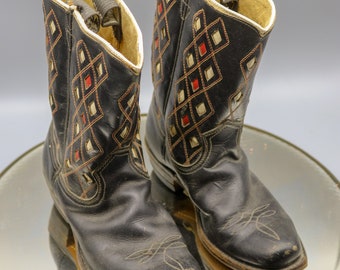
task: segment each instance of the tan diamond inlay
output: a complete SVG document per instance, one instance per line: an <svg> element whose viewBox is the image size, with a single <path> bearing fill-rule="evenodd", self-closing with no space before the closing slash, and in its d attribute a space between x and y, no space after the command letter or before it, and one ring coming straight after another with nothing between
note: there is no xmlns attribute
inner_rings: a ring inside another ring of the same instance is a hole
<svg viewBox="0 0 340 270"><path fill-rule="evenodd" d="M71 164L69 159L68 158L65 162L65 164L67 168L71 168Z"/></svg>
<svg viewBox="0 0 340 270"><path fill-rule="evenodd" d="M221 43L222 39L221 34L219 30L215 30L212 34L211 36L213 41L215 45L219 45L217 44Z"/></svg>
<svg viewBox="0 0 340 270"><path fill-rule="evenodd" d="M126 139L126 135L127 136L129 132L129 129L126 125L121 133L120 132L120 137L124 139L125 137Z"/></svg>
<svg viewBox="0 0 340 270"><path fill-rule="evenodd" d="M205 114L207 112L206 107L204 103L200 103L200 104L196 106L196 111L199 116L201 116Z"/></svg>
<svg viewBox="0 0 340 270"><path fill-rule="evenodd" d="M53 96L51 95L49 95L49 100L50 106L53 106L54 105Z"/></svg>
<svg viewBox="0 0 340 270"><path fill-rule="evenodd" d="M79 59L81 64L84 63L85 59L85 54L83 50L80 50L79 53Z"/></svg>
<svg viewBox="0 0 340 270"><path fill-rule="evenodd" d="M80 97L79 89L77 86L74 90L74 95L76 100L78 100Z"/></svg>
<svg viewBox="0 0 340 270"><path fill-rule="evenodd" d="M161 30L161 37L163 40L166 36L166 29L163 27Z"/></svg>
<svg viewBox="0 0 340 270"><path fill-rule="evenodd" d="M54 21L52 20L49 25L50 30L52 35L54 34L56 30L56 26Z"/></svg>
<svg viewBox="0 0 340 270"><path fill-rule="evenodd" d="M254 57L249 61L248 61L246 65L247 65L247 67L248 71L252 70L254 67L256 63L256 57Z"/></svg>
<svg viewBox="0 0 340 270"><path fill-rule="evenodd" d="M158 73L159 74L161 70L161 65L159 61L156 65L156 73Z"/></svg>
<svg viewBox="0 0 340 270"><path fill-rule="evenodd" d="M173 124L170 128L170 135L173 137L177 135L177 131L175 126Z"/></svg>
<svg viewBox="0 0 340 270"><path fill-rule="evenodd" d="M89 108L90 115L93 116L97 113L97 110L96 105L94 101L92 101L89 106L88 108Z"/></svg>
<svg viewBox="0 0 340 270"><path fill-rule="evenodd" d="M88 153L94 150L93 145L90 139L86 141L85 146L86 150Z"/></svg>
<svg viewBox="0 0 340 270"><path fill-rule="evenodd" d="M198 17L196 17L194 21L194 28L196 32L200 30L201 28L201 19Z"/></svg>
<svg viewBox="0 0 340 270"><path fill-rule="evenodd" d="M235 103L241 102L239 101L241 100L243 96L242 92L240 92L233 98L235 99L233 99Z"/></svg>
<svg viewBox="0 0 340 270"><path fill-rule="evenodd" d="M131 95L133 96L128 100L127 104L129 107L133 107L132 106L134 103L135 95Z"/></svg>
<svg viewBox="0 0 340 270"><path fill-rule="evenodd" d="M208 68L204 70L204 74L205 74L206 81L208 81L214 77L214 71L212 67L210 65Z"/></svg>
<svg viewBox="0 0 340 270"><path fill-rule="evenodd" d="M99 78L100 77L103 75L103 64L101 63L99 63L96 68Z"/></svg>
<svg viewBox="0 0 340 270"><path fill-rule="evenodd" d="M50 59L49 64L50 70L51 72L54 71L55 67L54 68L54 63L52 59Z"/></svg>
<svg viewBox="0 0 340 270"><path fill-rule="evenodd" d="M191 148L195 148L195 147L199 146L199 142L196 137L191 137L189 141L190 143Z"/></svg>
<svg viewBox="0 0 340 270"><path fill-rule="evenodd" d="M189 68L193 66L195 63L193 55L191 53L187 55L186 59L187 65Z"/></svg>
<svg viewBox="0 0 340 270"><path fill-rule="evenodd" d="M135 148L133 148L131 149L133 158L138 158L138 156L137 152Z"/></svg>
<svg viewBox="0 0 340 270"><path fill-rule="evenodd" d="M184 90L180 90L180 92L178 94L178 102L179 104L183 102L185 99L185 94Z"/></svg>
<svg viewBox="0 0 340 270"><path fill-rule="evenodd" d="M78 123L76 123L75 128L75 134L78 135L80 131L80 127Z"/></svg>

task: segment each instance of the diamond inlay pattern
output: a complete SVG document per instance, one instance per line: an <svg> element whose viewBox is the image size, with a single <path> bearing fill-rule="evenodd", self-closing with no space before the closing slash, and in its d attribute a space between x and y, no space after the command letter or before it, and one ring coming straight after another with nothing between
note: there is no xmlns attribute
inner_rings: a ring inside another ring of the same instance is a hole
<svg viewBox="0 0 340 270"><path fill-rule="evenodd" d="M139 133L140 121L139 97L139 93L140 89L138 83L134 83L130 85L130 86L118 100L118 107L122 113L119 125L115 130L112 135L113 140L116 142L118 148L129 146L130 148L130 156L131 164L144 173L147 171L144 163L144 159L142 149L141 141Z"/></svg>
<svg viewBox="0 0 340 270"><path fill-rule="evenodd" d="M159 84L163 79L164 74L162 69L163 65L162 58L164 53L169 45L171 41L168 24L168 14L171 9L176 1L174 0L158 0L154 23L154 29L153 36L154 40L153 45L153 49L152 66L154 67L153 72L153 77L155 85Z"/></svg>
<svg viewBox="0 0 340 270"><path fill-rule="evenodd" d="M169 138L171 145L171 150L177 161L185 165L189 165L195 162L200 155L203 144L201 126L215 113L209 95L209 90L223 79L216 57L218 53L229 45L229 38L223 20L219 18L211 22L207 22L204 10L202 10L195 14L192 22L193 40L184 51L182 61L184 74L176 83L176 101L174 110L169 116L170 125L169 126Z"/></svg>
<svg viewBox="0 0 340 270"><path fill-rule="evenodd" d="M250 89L248 85L250 76L256 71L258 63L262 55L263 47L262 43L260 43L243 58L240 63L240 68L242 72L243 78L244 79L237 90L229 97L228 101L228 105L229 111L228 118L232 120L239 121L243 120L246 109L247 102L244 102L244 100L248 99L250 94Z"/></svg>
<svg viewBox="0 0 340 270"><path fill-rule="evenodd" d="M58 105L55 98L55 93L56 89L54 89L54 83L58 75L58 71L54 54L54 50L56 46L62 37L62 32L55 12L51 9L47 15L44 7L45 26L46 34L46 48L48 63L49 73L48 71L49 77L49 101L51 109L53 115L58 109Z"/></svg>
<svg viewBox="0 0 340 270"><path fill-rule="evenodd" d="M103 53L100 53L93 58L84 41L80 40L76 45L76 64L77 73L74 77L71 84L71 92L72 96L70 105L72 114L70 124L73 127L71 137L72 139L66 148L65 159L65 169L64 176L68 176L74 174L74 177L78 178L78 190L77 195L83 199L90 198L95 191L93 180L92 182L90 176L86 175L79 176L76 172L98 158L104 152L96 137L95 125L104 115L98 97L98 90L100 86L108 77L108 73L105 62ZM76 184L72 183L73 189Z"/></svg>

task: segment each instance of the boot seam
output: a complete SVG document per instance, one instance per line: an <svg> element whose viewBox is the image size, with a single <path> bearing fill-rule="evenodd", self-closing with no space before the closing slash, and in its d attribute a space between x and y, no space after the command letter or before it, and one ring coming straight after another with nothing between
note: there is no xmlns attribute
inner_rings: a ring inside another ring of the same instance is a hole
<svg viewBox="0 0 340 270"><path fill-rule="evenodd" d="M174 63L170 76L171 80L170 82L166 93L167 93L164 99L163 108L162 107L164 118L166 118L166 113L168 105L168 101L169 99L174 81L174 76L176 68L176 64L179 57L179 55L181 44L181 39L186 18L187 18L187 13L189 9L187 8L185 9L185 13L182 13L181 10L182 10L180 6L180 10L181 16L180 15L181 20L180 31L179 30L178 40L176 46L176 50L174 59ZM189 0L185 0L187 5ZM182 1L181 0L180 5L182 5Z"/></svg>

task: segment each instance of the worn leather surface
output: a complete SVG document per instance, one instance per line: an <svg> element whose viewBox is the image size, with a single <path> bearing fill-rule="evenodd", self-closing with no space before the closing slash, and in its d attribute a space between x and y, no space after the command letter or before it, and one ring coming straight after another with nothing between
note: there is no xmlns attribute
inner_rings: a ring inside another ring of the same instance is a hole
<svg viewBox="0 0 340 270"><path fill-rule="evenodd" d="M234 269L301 269L305 267L306 261L304 250L293 223L277 201L249 169L247 159L239 144L245 113L253 83L270 31L259 31L257 25L236 13L224 12L219 5L210 1L162 1L157 1L152 57L153 65L154 96L148 115L146 140L155 172L167 185L181 186L189 196L196 209L196 220L202 243L215 257Z"/></svg>
<svg viewBox="0 0 340 270"><path fill-rule="evenodd" d="M111 53L97 35L86 30L80 15L74 6L69 6L57 0L45 0L43 6L46 30L46 43L49 72L49 96L53 119L45 144L43 159L45 176L57 209L71 228L76 241L78 263L82 269L102 270L101 269L201 269L187 249L182 237L170 215L161 207L150 199L150 181L144 164L139 135L139 108L138 104L139 92L140 69L129 67L122 59Z"/></svg>

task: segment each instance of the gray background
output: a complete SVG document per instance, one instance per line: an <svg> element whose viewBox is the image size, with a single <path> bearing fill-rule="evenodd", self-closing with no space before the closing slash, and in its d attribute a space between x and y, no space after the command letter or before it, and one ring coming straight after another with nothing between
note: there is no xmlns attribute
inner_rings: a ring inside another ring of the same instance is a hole
<svg viewBox="0 0 340 270"><path fill-rule="evenodd" d="M340 180L340 103L340 35L339 31L340 1L332 0L276 0L277 14L277 22L266 49L255 83L246 118L246 123L273 133L295 144L313 156L328 168ZM47 92L47 65L45 57L45 45L43 15L40 1L16 0L2 3L0 22L2 27L0 43L0 171L25 151L44 140L51 119ZM141 100L141 112L147 112L152 93L150 58L152 29L155 0L125 0L135 15L144 35L145 65L142 79Z"/></svg>

